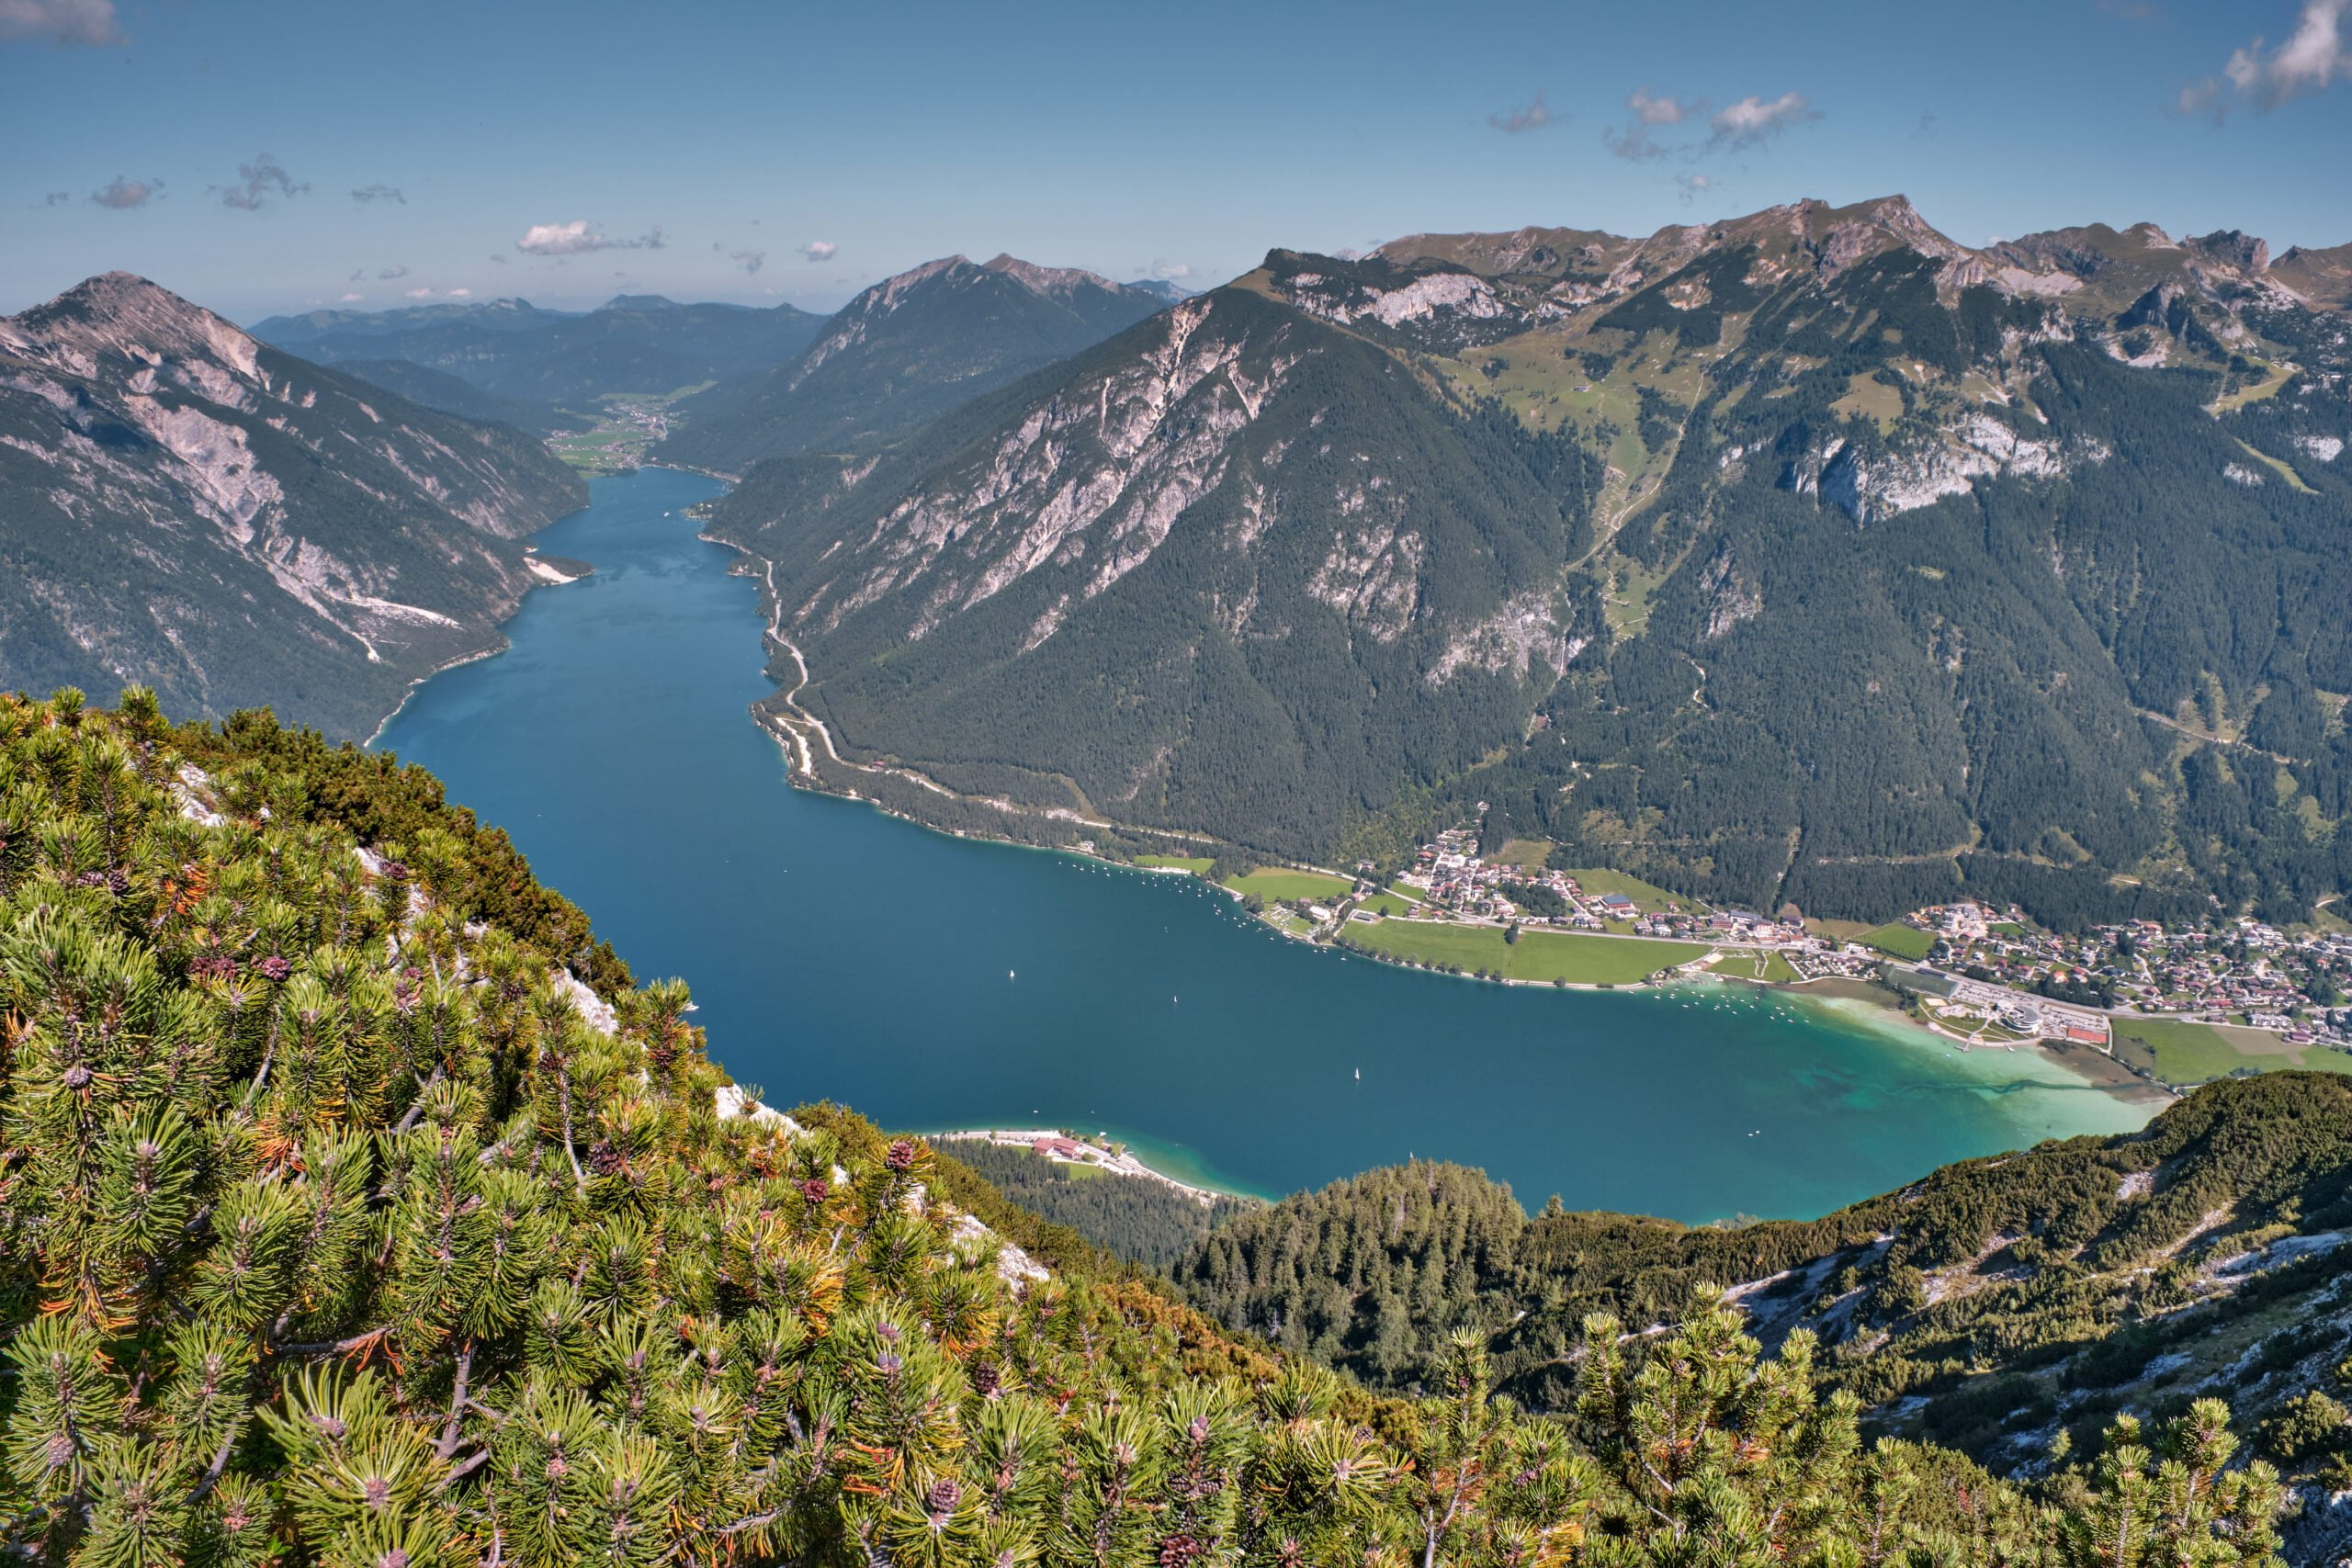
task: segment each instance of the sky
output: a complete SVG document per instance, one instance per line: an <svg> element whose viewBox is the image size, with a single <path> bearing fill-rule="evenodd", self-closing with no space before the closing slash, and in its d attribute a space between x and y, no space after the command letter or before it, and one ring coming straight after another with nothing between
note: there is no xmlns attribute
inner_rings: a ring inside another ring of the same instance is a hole
<svg viewBox="0 0 2352 1568"><path fill-rule="evenodd" d="M358 310L518 295L547 308L587 308L620 291L831 310L869 282L958 251L1212 288L1280 247L1337 253L1416 231L1560 225L1641 234L1815 196L1838 204L1900 192L1963 243L2079 223L2154 221L2176 234L2239 228L2284 248L2352 240L2352 0L1981 0L1963 7L1789 0L1775 5L1197 0L1189 5L717 4L506 0L367 6L268 0L0 0L0 312L13 312L107 269L130 269L240 321L328 305Z"/></svg>

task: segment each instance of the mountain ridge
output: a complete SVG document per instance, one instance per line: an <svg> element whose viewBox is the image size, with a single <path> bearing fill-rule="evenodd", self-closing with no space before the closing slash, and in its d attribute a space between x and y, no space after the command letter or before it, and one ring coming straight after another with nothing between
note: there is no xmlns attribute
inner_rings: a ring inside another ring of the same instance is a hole
<svg viewBox="0 0 2352 1568"><path fill-rule="evenodd" d="M770 372L713 388L680 404L683 425L661 448L676 461L737 475L762 458L817 447L873 446L978 396L1083 349L1169 304L1157 291L1128 288L1079 268L1046 268L1002 254L982 265L956 254L922 264L868 287L828 320L798 357Z"/></svg>
<svg viewBox="0 0 2352 1568"><path fill-rule="evenodd" d="M0 323L0 552L13 569L0 595L0 681L29 686L143 682L205 714L265 704L346 738L367 735L413 681L450 660L499 646L496 628L535 581L518 540L585 500L584 488L535 441L507 427L459 420L278 352L218 316L133 275L114 272Z"/></svg>
<svg viewBox="0 0 2352 1568"><path fill-rule="evenodd" d="M273 317L255 325L255 334L321 364L401 359L463 380L492 396L527 404L582 404L607 393L666 394L768 368L797 353L812 338L821 319L789 304L764 308L719 303L680 304L657 296L618 295L587 312L542 310L517 298L462 305L435 304L376 312L316 311L299 317Z"/></svg>
<svg viewBox="0 0 2352 1568"><path fill-rule="evenodd" d="M2269 276L2266 248L2232 232L2177 243L2155 229L2065 231L1979 252L1936 232L1905 199L1837 207L1812 200L1633 241L1564 230L1408 238L1356 261L1276 250L1252 273L871 455L800 457L759 468L718 509L713 532L773 563L779 628L809 660L805 702L860 759L915 769L943 785L1153 827L1206 829L1238 846L1324 863L1391 858L1438 820L1485 817L1488 838L1548 837L1572 864L1614 864L1718 901L1882 919L1968 886L2058 918L2257 899L2280 919L2352 881L2345 732L2330 704L2352 684L2352 649L2322 605L2352 584L2339 517L2352 486L2335 461L2352 436L2339 319ZM1415 508L1518 466L1570 514L1550 564L1466 593L1483 541L1433 563ZM1427 395L1403 426L1375 441L1345 423L1399 377ZM1430 459L1437 432L1487 429L1502 414L1522 453ZM2278 797L2242 784L2228 758L2245 739L2290 761ZM1307 323L1377 351L1307 395L1296 367L1343 363ZM1287 452L1337 452L1360 476L1277 474ZM2201 704L2225 744L2183 748L2177 717ZM1854 655L1799 681L1826 624ZM1400 691L1428 692L1437 711L1387 735ZM1397 647L1424 649L1374 680Z"/></svg>

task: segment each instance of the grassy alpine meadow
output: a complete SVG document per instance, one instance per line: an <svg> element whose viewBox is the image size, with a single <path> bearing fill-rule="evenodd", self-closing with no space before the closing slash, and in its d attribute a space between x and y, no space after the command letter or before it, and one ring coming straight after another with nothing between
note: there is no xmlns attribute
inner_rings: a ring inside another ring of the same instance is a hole
<svg viewBox="0 0 2352 1568"><path fill-rule="evenodd" d="M1498 973L1509 979L1593 985L1626 985L1640 982L1658 970L1690 961L1710 951L1704 944L1532 931L1524 931L1517 943L1508 942L1501 929L1390 919L1371 926L1350 926L1349 939L1379 955L1395 959Z"/></svg>
<svg viewBox="0 0 2352 1568"><path fill-rule="evenodd" d="M2117 1017L2113 1021L2117 1055L2134 1065L2143 1066L2163 1081L2178 1087L2207 1082L2244 1070L2268 1072L2297 1068L2352 1075L2352 1055L2320 1047L2291 1044L2264 1032L2240 1028L2226 1028L2184 1020Z"/></svg>
<svg viewBox="0 0 2352 1568"><path fill-rule="evenodd" d="M1136 857L1135 863L1142 867L1158 870L1180 870L1197 874L1204 874L1215 865L1214 859L1207 857L1189 857L1168 855L1143 855Z"/></svg>
<svg viewBox="0 0 2352 1568"><path fill-rule="evenodd" d="M1226 879L1224 886L1245 895L1254 895L1269 902L1288 902L1300 899L1327 900L1343 897L1354 887L1350 880L1328 874L1276 868L1255 868L1245 874Z"/></svg>
<svg viewBox="0 0 2352 1568"><path fill-rule="evenodd" d="M1792 984L1802 978L1783 953L1777 951L1752 952L1736 951L1724 954L1709 965L1710 972L1731 978L1755 980L1771 984Z"/></svg>
<svg viewBox="0 0 2352 1568"><path fill-rule="evenodd" d="M1566 874L1588 897L1594 897L1615 892L1632 899L1639 911L1646 914L1670 908L1703 911L1708 907L1698 899L1671 892L1627 873L1608 868L1570 869Z"/></svg>
<svg viewBox="0 0 2352 1568"><path fill-rule="evenodd" d="M1901 922L1894 922L1877 928L1863 934L1860 939L1862 944L1896 957L1916 962L1926 958L1934 946L1935 938L1929 933Z"/></svg>

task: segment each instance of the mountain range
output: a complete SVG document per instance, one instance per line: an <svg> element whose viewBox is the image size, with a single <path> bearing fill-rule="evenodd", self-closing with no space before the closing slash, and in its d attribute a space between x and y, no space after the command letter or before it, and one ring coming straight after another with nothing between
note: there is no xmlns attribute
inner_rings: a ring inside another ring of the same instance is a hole
<svg viewBox="0 0 2352 1568"><path fill-rule="evenodd" d="M401 361L457 378L481 392L529 409L528 423L544 425L553 407L584 405L604 393L665 394L769 369L786 361L811 341L823 319L787 304L763 309L719 303L680 304L659 296L623 295L587 313L544 310L516 298L466 304L445 303L379 312L320 311L266 319L254 328L254 336L319 363Z"/></svg>
<svg viewBox="0 0 2352 1568"><path fill-rule="evenodd" d="M497 626L531 584L565 574L530 558L521 538L585 502L585 486L534 440L510 428L452 417L281 352L147 280L115 272L0 323L0 689L151 687L193 716L261 705L338 737L367 736L413 682L450 660L499 647Z"/></svg>
<svg viewBox="0 0 2352 1568"><path fill-rule="evenodd" d="M1102 340L1168 306L1168 290L1118 284L1080 269L1044 267L1001 254L979 265L958 254L924 264L865 289L826 322L803 352L783 367L718 385L681 403L682 428L662 446L660 455L676 462L738 475L761 459L810 449L859 450Z"/></svg>
<svg viewBox="0 0 2352 1568"><path fill-rule="evenodd" d="M1548 839L1564 864L1615 864L1715 901L1875 918L1967 889L2067 921L2249 906L2286 919L2352 886L2352 751L2341 714L2351 682L2352 344L2345 314L2351 249L2270 254L2258 239L2090 226L1968 248L1894 197L1839 209L1814 200L1635 239L1573 230L1411 236L1356 260L1273 251L1259 269L877 446L766 460L718 506L713 534L760 558L796 698L769 710L823 721L842 784L939 814L942 789L1045 814L1032 820L1187 830L1276 858L1393 861L1430 826L1479 819L1488 840Z"/></svg>

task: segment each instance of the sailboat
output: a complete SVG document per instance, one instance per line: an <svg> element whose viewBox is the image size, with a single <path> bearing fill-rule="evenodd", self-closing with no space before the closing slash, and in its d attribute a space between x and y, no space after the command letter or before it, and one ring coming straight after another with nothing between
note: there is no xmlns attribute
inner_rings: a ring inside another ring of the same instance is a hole
<svg viewBox="0 0 2352 1568"><path fill-rule="evenodd" d="M1359 1067L1354 1070L1354 1077L1357 1081L1361 1081L1361 1069Z"/></svg>

